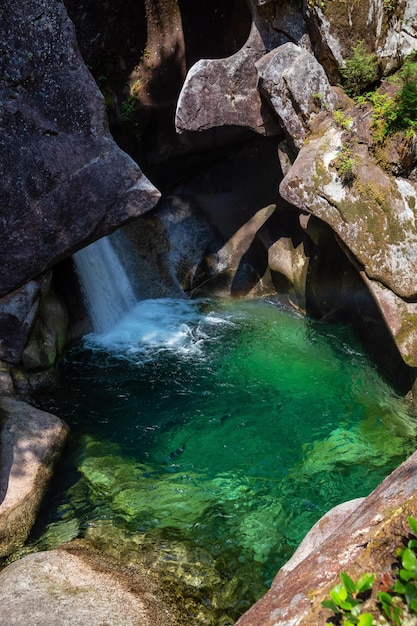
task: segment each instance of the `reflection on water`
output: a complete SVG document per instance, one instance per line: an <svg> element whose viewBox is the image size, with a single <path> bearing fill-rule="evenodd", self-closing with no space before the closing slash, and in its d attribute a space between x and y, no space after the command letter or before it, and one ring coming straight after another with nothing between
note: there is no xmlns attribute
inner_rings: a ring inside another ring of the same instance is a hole
<svg viewBox="0 0 417 626"><path fill-rule="evenodd" d="M348 499L366 495L414 449L416 425L392 390L384 383L353 340L348 329L311 322L268 301L196 301L164 299L139 302L110 334L89 336L68 354L64 379L53 399L39 399L43 406L69 421L74 435L68 456L62 460L60 476L55 480L53 498L34 535L30 549L51 547L76 536L87 537L93 544L129 563L143 564L170 585L175 581L175 592L189 608L190 624L230 624L264 592L278 569L287 560L310 527L330 507Z"/></svg>

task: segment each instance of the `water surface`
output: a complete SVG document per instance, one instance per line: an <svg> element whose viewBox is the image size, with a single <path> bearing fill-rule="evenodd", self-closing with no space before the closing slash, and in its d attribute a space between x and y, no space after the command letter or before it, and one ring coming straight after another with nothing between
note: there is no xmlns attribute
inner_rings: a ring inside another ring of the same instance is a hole
<svg viewBox="0 0 417 626"><path fill-rule="evenodd" d="M141 301L109 334L91 335L67 353L63 382L51 398L38 398L42 406L68 421L72 430L71 444L53 486L49 505L31 539L36 549L50 547L77 536L87 538L104 550L141 563L162 577L189 607L189 624L230 624L266 590L277 570L291 555L309 528L331 507L343 501L367 494L414 449L415 425L402 402L376 372L347 328L310 321L272 301L178 300L166 299Z"/></svg>

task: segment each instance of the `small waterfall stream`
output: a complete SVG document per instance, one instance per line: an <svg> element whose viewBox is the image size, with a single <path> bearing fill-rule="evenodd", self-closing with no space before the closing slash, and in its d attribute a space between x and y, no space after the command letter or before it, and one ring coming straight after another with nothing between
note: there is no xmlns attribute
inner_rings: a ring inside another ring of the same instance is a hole
<svg viewBox="0 0 417 626"><path fill-rule="evenodd" d="M108 333L115 325L136 303L136 298L129 279L112 245L109 236L96 241L73 255L77 273L80 280L84 297L93 326L94 333Z"/></svg>

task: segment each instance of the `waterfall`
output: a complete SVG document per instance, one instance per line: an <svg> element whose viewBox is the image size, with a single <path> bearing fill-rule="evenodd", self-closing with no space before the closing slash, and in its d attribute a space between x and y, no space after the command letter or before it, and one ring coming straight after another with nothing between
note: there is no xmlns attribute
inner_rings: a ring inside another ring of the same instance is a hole
<svg viewBox="0 0 417 626"><path fill-rule="evenodd" d="M136 298L128 277L112 245L109 237L105 237L96 241L73 255L76 270L80 280L87 308L91 318L94 332L100 334L109 332L117 323L136 303Z"/></svg>

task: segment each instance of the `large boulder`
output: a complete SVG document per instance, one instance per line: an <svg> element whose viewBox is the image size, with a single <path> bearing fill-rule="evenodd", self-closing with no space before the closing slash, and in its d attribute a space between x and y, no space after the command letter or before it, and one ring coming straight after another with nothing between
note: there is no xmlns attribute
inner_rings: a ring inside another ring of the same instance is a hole
<svg viewBox="0 0 417 626"><path fill-rule="evenodd" d="M133 575L126 572L116 572L102 562L98 563L81 555L60 549L29 555L5 568L0 574L0 592L2 600L2 613L1 620L3 624L22 626L43 626L48 623L57 626L65 626L72 624L79 626L121 626L179 626L180 622L167 602L158 597L158 591L153 583L144 575Z"/></svg>
<svg viewBox="0 0 417 626"><path fill-rule="evenodd" d="M348 140L344 128L335 125L332 117L328 116L306 143L281 183L280 190L283 197L302 211L312 214L329 225L336 234L344 250L359 270L363 270L365 282L378 305L405 362L414 368L417 363L416 303L417 297L417 283L415 271L415 260L417 256L417 186L415 182L391 175L378 164L358 134L355 141ZM351 127L349 137L355 137L354 128L356 123L360 124L360 119L342 114ZM359 112L359 116L366 117L366 113Z"/></svg>
<svg viewBox="0 0 417 626"><path fill-rule="evenodd" d="M108 131L104 110L104 100L80 56L73 27L62 4L46 0L30 0L23 4L17 0L11 0L0 8L1 35L0 42L0 158L2 174L0 197L2 227L0 231L0 296L12 291L85 244L113 230L120 225L154 206L160 193L142 174L137 165L117 147Z"/></svg>
<svg viewBox="0 0 417 626"><path fill-rule="evenodd" d="M310 130L310 124L315 115L322 110L332 109L336 101L336 96L332 89L325 73L322 67L310 52L292 43L288 42L262 57L256 64L257 71L259 76L259 87L262 94L267 98L277 115L289 141L299 150Z"/></svg>
<svg viewBox="0 0 417 626"><path fill-rule="evenodd" d="M246 42L239 51L229 57L221 59L201 59L189 70L178 100L176 115L176 128L178 132L191 131L200 131L228 126L237 126L264 135L277 134L279 128L270 113L264 107L257 85L258 77L255 64L265 53L289 41L294 41L308 50L310 46L306 24L300 11L290 1L286 0L276 6L257 6L256 2L251 3L252 21L252 29Z"/></svg>
<svg viewBox="0 0 417 626"><path fill-rule="evenodd" d="M56 416L46 413L12 397L2 397L0 401L0 448L1 452L0 461L0 558L9 555L27 539L36 517L41 502L52 474L54 466L61 453L68 431L67 425Z"/></svg>

